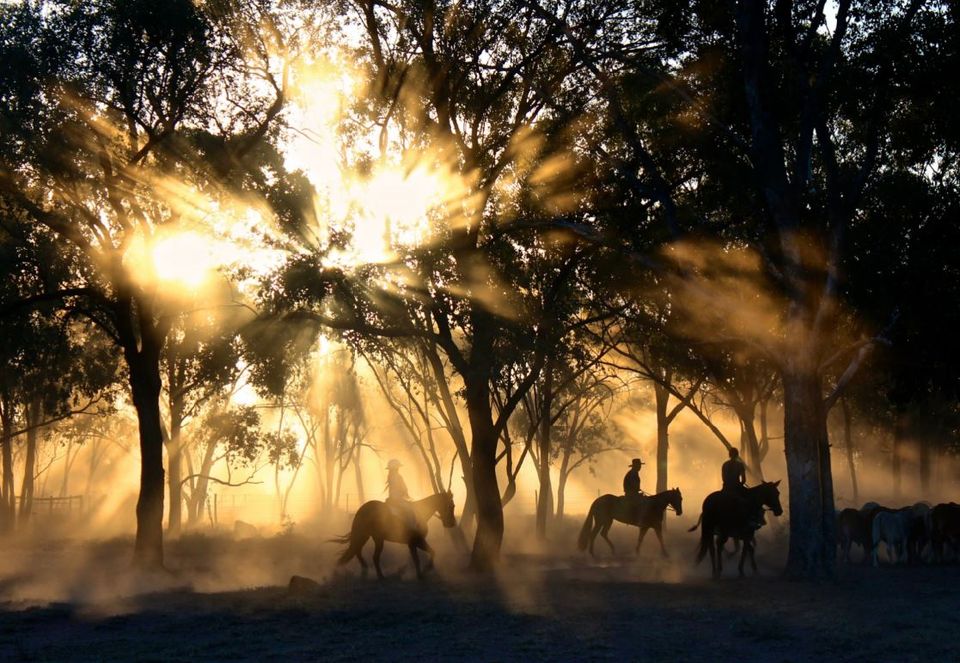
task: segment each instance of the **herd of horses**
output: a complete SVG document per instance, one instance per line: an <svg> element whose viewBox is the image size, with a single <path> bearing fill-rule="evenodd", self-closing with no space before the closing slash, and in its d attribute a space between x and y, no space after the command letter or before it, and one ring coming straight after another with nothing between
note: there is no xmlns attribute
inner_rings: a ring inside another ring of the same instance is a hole
<svg viewBox="0 0 960 663"><path fill-rule="evenodd" d="M350 533L330 540L347 546L337 563L342 566L356 557L365 576L368 566L361 551L371 538L374 542L373 564L379 578L384 578L380 563L384 542L407 544L418 578L433 565L433 551L426 541L428 521L436 514L445 527L454 527L456 523L453 498L451 492L441 492L410 504L414 519L406 518L387 503L375 500L364 503L353 517ZM697 557L697 564L709 553L714 578L722 573L722 553L726 542L731 539L743 545L738 571L743 575L745 562L748 558L755 574L757 567L754 556L756 531L765 523L764 514L767 509L777 516L782 514L777 480L737 491L717 491L706 497L698 523L688 531L701 530L701 539ZM638 553L647 531L653 529L659 542L662 555L668 557L662 533L665 512L668 508L682 516L682 494L678 487L653 495L620 496L609 494L598 497L591 506L578 538L578 549L594 554L594 542L598 533L614 552L614 546L607 535L614 521L639 527L639 535L636 547ZM430 556L426 568L422 569L418 553L421 549Z"/></svg>
<svg viewBox="0 0 960 663"><path fill-rule="evenodd" d="M885 544L889 560L895 564L917 564L925 562L943 562L949 558L960 559L960 505L951 502L933 506L926 502L922 502L896 509L882 506L874 502L869 502L859 509L847 508L837 512L837 538L843 559L847 562L851 561L850 551L853 545L859 545L863 551L862 562L879 566L878 551L881 543Z"/></svg>

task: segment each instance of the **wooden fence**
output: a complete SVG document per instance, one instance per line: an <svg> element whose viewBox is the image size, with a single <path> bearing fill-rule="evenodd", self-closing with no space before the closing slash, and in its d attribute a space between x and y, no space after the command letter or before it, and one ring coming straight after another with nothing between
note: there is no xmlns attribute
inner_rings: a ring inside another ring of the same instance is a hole
<svg viewBox="0 0 960 663"><path fill-rule="evenodd" d="M85 504L83 495L73 495L60 497L46 496L34 497L32 500L32 515L38 515L60 513L70 514L75 513L80 514L84 512ZM18 495L16 499L18 510L19 508L21 499Z"/></svg>

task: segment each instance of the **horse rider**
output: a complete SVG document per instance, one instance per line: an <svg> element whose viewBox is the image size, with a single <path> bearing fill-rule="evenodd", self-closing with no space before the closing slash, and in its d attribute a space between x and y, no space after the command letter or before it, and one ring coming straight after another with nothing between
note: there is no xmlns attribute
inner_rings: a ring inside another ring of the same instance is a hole
<svg viewBox="0 0 960 663"><path fill-rule="evenodd" d="M723 463L721 468L722 486L722 492L732 496L736 499L742 501L747 502L746 469L745 464L741 458L738 449L731 447L729 451L729 459ZM753 515L753 526L758 529L765 523L762 507Z"/></svg>
<svg viewBox="0 0 960 663"><path fill-rule="evenodd" d="M638 458L633 458L630 467L623 479L623 490L625 497L631 501L638 510L642 503L640 498L643 494L640 487L641 483L640 476L640 471L643 464L642 460Z"/></svg>
<svg viewBox="0 0 960 663"><path fill-rule="evenodd" d="M397 459L391 459L388 463L387 468L388 472L387 483L388 496L385 502L405 523L409 528L418 528L417 520L410 503L410 496L405 482L399 471L403 464Z"/></svg>
<svg viewBox="0 0 960 663"><path fill-rule="evenodd" d="M640 471L643 464L642 460L638 458L633 458L630 467L623 479L623 491L626 496L639 495L643 494L640 487L641 483L640 476Z"/></svg>
<svg viewBox="0 0 960 663"><path fill-rule="evenodd" d="M721 470L723 491L738 494L742 494L746 487L746 470L745 465L739 455L738 449L731 447L729 450L729 459L723 463Z"/></svg>

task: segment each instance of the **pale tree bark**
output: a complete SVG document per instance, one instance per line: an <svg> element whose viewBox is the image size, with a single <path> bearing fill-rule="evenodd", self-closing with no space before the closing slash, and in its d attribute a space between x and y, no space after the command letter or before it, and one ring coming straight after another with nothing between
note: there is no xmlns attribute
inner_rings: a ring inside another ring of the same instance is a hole
<svg viewBox="0 0 960 663"><path fill-rule="evenodd" d="M29 520L32 512L35 484L37 449L39 429L34 425L43 418L40 400L35 400L26 407L27 415L26 422L29 428L26 434L26 446L18 517L20 526L25 525Z"/></svg>
<svg viewBox="0 0 960 663"><path fill-rule="evenodd" d="M544 368L542 387L543 395L540 416L540 433L538 443L538 468L539 490L536 508L536 535L541 540L546 540L547 524L548 518L553 514L553 492L550 473L550 463L552 451L551 442L553 399L554 372L552 362L548 361Z"/></svg>

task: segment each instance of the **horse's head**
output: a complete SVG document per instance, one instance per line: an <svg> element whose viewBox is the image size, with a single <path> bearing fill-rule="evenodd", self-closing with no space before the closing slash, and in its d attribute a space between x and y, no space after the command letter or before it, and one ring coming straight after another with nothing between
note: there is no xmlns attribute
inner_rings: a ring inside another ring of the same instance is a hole
<svg viewBox="0 0 960 663"><path fill-rule="evenodd" d="M668 503L670 507L672 507L678 516L682 515L682 494L678 487L668 491Z"/></svg>
<svg viewBox="0 0 960 663"><path fill-rule="evenodd" d="M780 495L778 487L780 483L780 479L774 482L764 482L761 486L761 500L762 504L770 509L776 517L782 515L783 511L780 501Z"/></svg>
<svg viewBox="0 0 960 663"><path fill-rule="evenodd" d="M440 499L437 509L438 514L444 527L451 528L456 526L455 507L452 491L445 491L437 494Z"/></svg>

